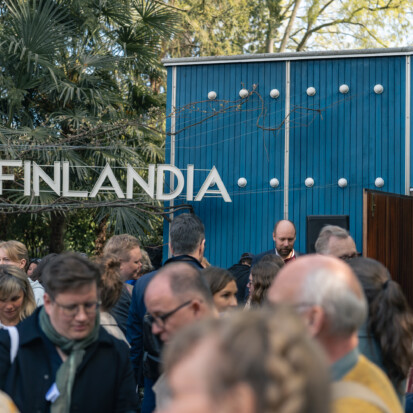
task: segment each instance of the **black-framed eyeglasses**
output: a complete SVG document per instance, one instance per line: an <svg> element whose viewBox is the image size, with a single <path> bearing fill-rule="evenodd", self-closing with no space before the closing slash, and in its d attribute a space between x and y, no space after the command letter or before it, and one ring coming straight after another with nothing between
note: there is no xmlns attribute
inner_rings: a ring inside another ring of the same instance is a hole
<svg viewBox="0 0 413 413"><path fill-rule="evenodd" d="M83 307L84 311L87 315L92 315L96 314L97 311L101 304L101 302L99 301L85 302L87 303L79 304L65 305L58 303L54 298L53 301L58 307L62 309L63 314L68 317L73 317L77 315L81 307Z"/></svg>
<svg viewBox="0 0 413 413"><path fill-rule="evenodd" d="M192 301L193 300L190 300L183 303L174 309L162 315L155 316L150 314L149 313L148 318L151 323L151 324L156 323L156 324L159 328L163 328L168 318L169 318L174 314L184 307L189 305Z"/></svg>
<svg viewBox="0 0 413 413"><path fill-rule="evenodd" d="M343 255L337 258L344 260L345 261L346 261L350 260L356 257L360 257L362 254L358 252L353 252L355 253L344 255Z"/></svg>
<svg viewBox="0 0 413 413"><path fill-rule="evenodd" d="M296 303L292 304L292 307L298 311L302 309L305 309L316 305L314 303L306 302L302 302L300 303Z"/></svg>

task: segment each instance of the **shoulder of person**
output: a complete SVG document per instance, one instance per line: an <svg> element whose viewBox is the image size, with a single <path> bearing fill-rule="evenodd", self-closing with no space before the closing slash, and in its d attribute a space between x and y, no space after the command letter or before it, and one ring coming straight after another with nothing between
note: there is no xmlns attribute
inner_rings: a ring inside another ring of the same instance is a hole
<svg viewBox="0 0 413 413"><path fill-rule="evenodd" d="M117 338L111 334L101 325L100 327L99 334L99 341L102 345L106 345L110 346L114 348L115 352L119 352L123 354L126 351L127 356L129 352L129 348L127 344L122 340Z"/></svg>
<svg viewBox="0 0 413 413"><path fill-rule="evenodd" d="M351 397L343 398L334 401L333 404L332 413L383 413L380 408L360 399Z"/></svg>

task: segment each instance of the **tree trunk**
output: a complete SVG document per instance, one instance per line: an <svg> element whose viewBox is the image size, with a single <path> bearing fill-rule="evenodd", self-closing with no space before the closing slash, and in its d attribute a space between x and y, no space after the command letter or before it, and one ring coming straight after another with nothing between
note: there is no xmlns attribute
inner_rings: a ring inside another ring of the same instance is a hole
<svg viewBox="0 0 413 413"><path fill-rule="evenodd" d="M10 220L8 214L2 214L4 213L0 214L0 241L4 241L8 239L8 229L9 225L8 225Z"/></svg>
<svg viewBox="0 0 413 413"><path fill-rule="evenodd" d="M49 253L61 253L64 249L64 235L66 220L66 218L64 214L60 212L52 212L51 216L50 229L51 229L50 236Z"/></svg>
<svg viewBox="0 0 413 413"><path fill-rule="evenodd" d="M273 53L274 51L274 31L271 22L269 22L267 30L266 41L266 46L265 44L266 52L267 53Z"/></svg>
<svg viewBox="0 0 413 413"><path fill-rule="evenodd" d="M285 51L288 39L290 35L298 10L299 6L300 6L301 0L296 0L295 4L286 29L283 37L279 51L281 53Z"/></svg>
<svg viewBox="0 0 413 413"><path fill-rule="evenodd" d="M107 237L108 220L106 216L105 218L101 220L98 226L97 233L95 241L95 246L94 255L98 256L102 255L103 251L107 238Z"/></svg>

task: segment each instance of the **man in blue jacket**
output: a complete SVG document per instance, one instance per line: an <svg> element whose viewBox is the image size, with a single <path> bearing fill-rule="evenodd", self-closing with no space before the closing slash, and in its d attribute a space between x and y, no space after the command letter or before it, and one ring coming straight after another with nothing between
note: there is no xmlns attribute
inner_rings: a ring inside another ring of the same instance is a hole
<svg viewBox="0 0 413 413"><path fill-rule="evenodd" d="M86 258L74 253L68 253L56 257L44 270L42 278L45 289L44 306L37 309L34 314L17 326L17 336L6 330L0 331L0 388L11 396L21 413L41 412L45 413L70 412L129 413L136 412L137 406L133 373L126 344L116 339L100 327L98 288L100 281L100 270ZM12 349L17 346L17 353L14 357Z"/></svg>
<svg viewBox="0 0 413 413"><path fill-rule="evenodd" d="M158 362L159 348L152 348L160 345L154 337L149 337L152 326L148 325L144 336L142 332L146 310L144 299L145 290L156 272L151 272L138 279L135 285L132 295L132 300L129 313L127 329L127 338L131 346L131 357L136 379L139 386L144 386L144 399L141 408L141 413L151 413L155 408L155 399L152 387L159 375L157 370ZM186 262L202 270L201 261L203 257L205 246L205 229L203 224L199 218L195 214L185 213L174 218L170 228L170 243L169 247L173 257L167 260L164 265L173 262ZM148 345L144 352L144 340ZM146 373L144 378L144 364Z"/></svg>

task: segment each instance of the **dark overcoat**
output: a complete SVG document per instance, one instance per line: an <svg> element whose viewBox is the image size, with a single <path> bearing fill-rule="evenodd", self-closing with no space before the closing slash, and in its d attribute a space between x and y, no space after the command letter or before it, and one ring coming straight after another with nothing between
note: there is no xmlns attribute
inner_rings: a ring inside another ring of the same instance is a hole
<svg viewBox="0 0 413 413"><path fill-rule="evenodd" d="M70 412L99 413L115 413L136 412L137 404L135 382L129 356L129 351L125 343L116 339L100 327L98 340L87 348L85 355L77 370L72 395ZM61 361L53 344L46 338L39 325L39 308L34 314L18 325L19 337L19 348L15 360L11 364L10 355L10 336L6 330L0 331L0 388L8 394L13 399L21 413L46 413L50 411L50 402L46 400L45 395L55 381L55 376L58 365Z"/></svg>

